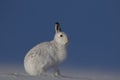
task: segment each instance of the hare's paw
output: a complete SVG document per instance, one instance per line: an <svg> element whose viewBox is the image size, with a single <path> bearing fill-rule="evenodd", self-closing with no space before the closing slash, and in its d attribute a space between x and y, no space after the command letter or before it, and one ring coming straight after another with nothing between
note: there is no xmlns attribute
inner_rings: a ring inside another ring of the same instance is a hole
<svg viewBox="0 0 120 80"><path fill-rule="evenodd" d="M54 76L57 77L61 76L60 75L60 72L54 72Z"/></svg>

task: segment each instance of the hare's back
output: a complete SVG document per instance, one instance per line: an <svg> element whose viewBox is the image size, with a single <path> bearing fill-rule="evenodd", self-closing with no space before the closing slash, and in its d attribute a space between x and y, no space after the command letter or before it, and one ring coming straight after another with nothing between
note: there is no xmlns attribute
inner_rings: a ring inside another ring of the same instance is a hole
<svg viewBox="0 0 120 80"><path fill-rule="evenodd" d="M41 58L49 56L51 53L54 53L54 45L52 43L48 42L44 42L42 43L41 43L37 45L31 49L30 50L27 54L26 57L34 57L32 58L37 57L43 57Z"/></svg>

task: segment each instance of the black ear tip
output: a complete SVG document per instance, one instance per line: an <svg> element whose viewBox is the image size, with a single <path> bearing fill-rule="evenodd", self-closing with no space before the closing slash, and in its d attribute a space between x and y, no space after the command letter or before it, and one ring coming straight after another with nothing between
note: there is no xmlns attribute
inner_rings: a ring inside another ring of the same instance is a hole
<svg viewBox="0 0 120 80"><path fill-rule="evenodd" d="M60 25L60 23L58 22L54 23L57 25Z"/></svg>
<svg viewBox="0 0 120 80"><path fill-rule="evenodd" d="M60 24L61 23L57 22L56 21L55 26L57 32L61 32Z"/></svg>

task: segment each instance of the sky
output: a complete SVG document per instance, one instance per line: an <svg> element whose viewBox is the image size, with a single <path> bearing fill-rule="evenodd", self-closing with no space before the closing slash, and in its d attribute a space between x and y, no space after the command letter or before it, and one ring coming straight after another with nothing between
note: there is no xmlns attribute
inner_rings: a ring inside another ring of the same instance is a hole
<svg viewBox="0 0 120 80"><path fill-rule="evenodd" d="M0 64L23 64L24 57L29 50L30 49L37 44L41 42L52 40L55 34L54 25L56 21L59 21L61 24L62 31L66 32L69 37L70 41L68 48L68 57L64 64L65 66L70 65L76 67L82 67L103 68L108 69L106 68L119 69L120 71L120 57L119 59L120 53L120 36L119 38L120 31L119 33L120 27L120 1L118 0L68 0L70 1L64 0L0 0Z"/></svg>

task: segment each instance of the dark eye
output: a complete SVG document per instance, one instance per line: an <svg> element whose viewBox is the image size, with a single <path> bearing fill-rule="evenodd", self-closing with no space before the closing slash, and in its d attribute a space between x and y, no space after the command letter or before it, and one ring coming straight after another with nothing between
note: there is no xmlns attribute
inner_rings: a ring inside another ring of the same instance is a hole
<svg viewBox="0 0 120 80"><path fill-rule="evenodd" d="M60 35L60 37L63 37L63 35Z"/></svg>

